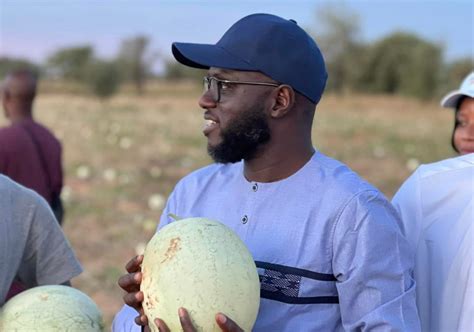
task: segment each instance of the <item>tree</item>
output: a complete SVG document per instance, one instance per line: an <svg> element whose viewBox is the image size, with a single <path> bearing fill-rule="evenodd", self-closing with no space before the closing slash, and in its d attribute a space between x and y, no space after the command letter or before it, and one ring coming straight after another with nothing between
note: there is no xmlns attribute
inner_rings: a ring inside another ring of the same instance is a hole
<svg viewBox="0 0 474 332"><path fill-rule="evenodd" d="M118 62L120 66L123 79L128 80L133 82L136 88L137 93L142 94L147 77L150 73L151 67L157 56L156 54L152 55L148 54L149 38L145 36L138 36L132 38L126 39L122 42L118 58Z"/></svg>
<svg viewBox="0 0 474 332"><path fill-rule="evenodd" d="M339 92L347 90L352 90L360 74L360 64L365 46L359 40L359 29L360 31L359 17L342 5L327 5L319 10L316 14L317 25L316 32L311 32L320 47L325 59L327 70L329 75L328 79L327 88L334 91Z"/></svg>
<svg viewBox="0 0 474 332"><path fill-rule="evenodd" d="M449 90L456 89L459 87L463 79L473 70L474 66L474 60L468 57L466 58L458 59L446 65L446 69L443 77L443 81L441 85L441 93L445 94L444 93Z"/></svg>
<svg viewBox="0 0 474 332"><path fill-rule="evenodd" d="M201 80L206 74L206 70L198 69L185 66L178 62L174 60L165 62L165 79L175 80L188 79L197 80Z"/></svg>
<svg viewBox="0 0 474 332"><path fill-rule="evenodd" d="M368 50L364 65L363 72L360 82L360 88L373 92L380 93L399 93L405 95L426 98L432 97L436 94L442 70L442 50L441 46L429 42L411 33L400 32L396 32L374 43Z"/></svg>
<svg viewBox="0 0 474 332"><path fill-rule="evenodd" d="M103 100L115 94L118 89L120 82L120 74L116 62L112 61L95 60L95 61L89 64L86 71L87 75L87 82L93 94Z"/></svg>
<svg viewBox="0 0 474 332"><path fill-rule="evenodd" d="M32 71L39 76L40 72L40 67L37 65L29 61L24 59L20 59L4 57L0 57L0 80L4 77L10 72L14 70L21 69L28 69Z"/></svg>
<svg viewBox="0 0 474 332"><path fill-rule="evenodd" d="M81 46L77 47L67 48L58 51L51 55L47 60L47 66L48 70L52 75L61 77L62 78L77 81L82 81L85 79L84 74L87 67L93 59L93 49L89 46Z"/></svg>

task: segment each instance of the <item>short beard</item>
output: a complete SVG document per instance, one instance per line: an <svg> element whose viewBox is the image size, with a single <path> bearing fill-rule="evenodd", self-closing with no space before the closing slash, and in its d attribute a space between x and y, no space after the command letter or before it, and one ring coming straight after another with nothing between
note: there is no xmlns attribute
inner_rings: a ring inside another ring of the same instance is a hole
<svg viewBox="0 0 474 332"><path fill-rule="evenodd" d="M221 132L222 142L215 146L207 146L208 153L215 162L220 163L235 163L241 161L242 159L247 160L254 158L259 148L270 140L270 129L264 112L262 108L248 110L248 111L241 114L238 118L231 122L227 128Z"/></svg>

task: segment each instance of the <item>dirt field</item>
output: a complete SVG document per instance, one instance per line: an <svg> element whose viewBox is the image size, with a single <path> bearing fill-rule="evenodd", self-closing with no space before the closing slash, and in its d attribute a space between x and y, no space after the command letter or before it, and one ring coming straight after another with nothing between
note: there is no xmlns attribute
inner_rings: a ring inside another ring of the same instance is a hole
<svg viewBox="0 0 474 332"><path fill-rule="evenodd" d="M36 107L36 117L52 129L63 140L66 183L63 194L66 203L67 213L64 229L85 269L84 273L73 281L74 285L92 297L103 311L108 329L115 313L122 306L121 293L116 281L124 271L124 265L137 251L141 251L145 243L153 234L163 206L175 183L191 171L210 162L205 151L205 138L201 132L204 121L196 101L200 92L200 84L156 84L143 98L128 94L118 96L104 103L89 96L75 93L54 93L46 91L39 95ZM324 97L317 111L313 137L317 149L344 162L382 190L390 198L401 183L419 164L445 158L454 155L449 145L453 119L449 111L441 109L436 102L426 102L387 96L339 96L329 95ZM0 124L4 126L5 120L1 119Z"/></svg>

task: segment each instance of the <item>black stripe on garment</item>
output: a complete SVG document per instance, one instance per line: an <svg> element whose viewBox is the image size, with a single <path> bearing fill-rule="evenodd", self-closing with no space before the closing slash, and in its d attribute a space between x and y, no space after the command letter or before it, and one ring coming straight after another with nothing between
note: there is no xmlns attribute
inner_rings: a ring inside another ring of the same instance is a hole
<svg viewBox="0 0 474 332"><path fill-rule="evenodd" d="M257 267L258 268L266 269L280 272L286 274L291 274L296 275L307 278L322 281L337 281L333 274L325 274L297 268L276 264L258 261L254 261Z"/></svg>
<svg viewBox="0 0 474 332"><path fill-rule="evenodd" d="M262 298L273 300L290 304L336 304L340 302L337 296L331 296L309 297L298 297L286 296L280 293L270 292L272 291L261 290L260 294Z"/></svg>

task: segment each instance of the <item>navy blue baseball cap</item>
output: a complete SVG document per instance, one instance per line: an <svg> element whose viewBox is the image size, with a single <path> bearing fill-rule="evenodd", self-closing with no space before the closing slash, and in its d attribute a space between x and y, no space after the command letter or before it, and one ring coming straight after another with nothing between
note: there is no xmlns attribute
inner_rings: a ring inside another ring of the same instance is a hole
<svg viewBox="0 0 474 332"><path fill-rule="evenodd" d="M268 76L281 84L287 84L313 102L318 103L324 90L327 79L327 74L323 57L315 41L293 20L287 20L277 16L268 14L252 14L241 19L234 24L229 29L216 44L173 43L172 52L177 61L187 66L204 69L211 67L245 71L258 71Z"/></svg>

